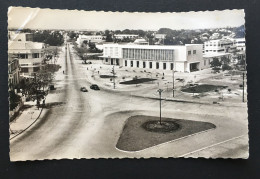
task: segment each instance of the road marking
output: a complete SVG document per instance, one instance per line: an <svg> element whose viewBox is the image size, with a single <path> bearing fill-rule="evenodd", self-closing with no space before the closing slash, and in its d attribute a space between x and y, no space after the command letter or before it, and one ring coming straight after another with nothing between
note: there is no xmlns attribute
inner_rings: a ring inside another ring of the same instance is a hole
<svg viewBox="0 0 260 179"><path fill-rule="evenodd" d="M215 144L209 145L211 146L204 147L200 149L198 149L194 151L188 153L178 156L179 157L183 157L194 153L210 148L221 144L237 139L245 136L247 135L243 135L236 137L220 142Z"/></svg>

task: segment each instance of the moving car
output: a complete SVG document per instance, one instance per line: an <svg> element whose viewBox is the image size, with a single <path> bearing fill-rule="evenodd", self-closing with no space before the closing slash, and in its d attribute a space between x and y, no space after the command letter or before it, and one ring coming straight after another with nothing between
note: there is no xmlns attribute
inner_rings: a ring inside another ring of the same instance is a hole
<svg viewBox="0 0 260 179"><path fill-rule="evenodd" d="M85 87L81 87L80 90L83 92L88 92L88 91Z"/></svg>
<svg viewBox="0 0 260 179"><path fill-rule="evenodd" d="M101 89L97 86L99 85L93 84L90 86L90 89L96 90L100 90Z"/></svg>

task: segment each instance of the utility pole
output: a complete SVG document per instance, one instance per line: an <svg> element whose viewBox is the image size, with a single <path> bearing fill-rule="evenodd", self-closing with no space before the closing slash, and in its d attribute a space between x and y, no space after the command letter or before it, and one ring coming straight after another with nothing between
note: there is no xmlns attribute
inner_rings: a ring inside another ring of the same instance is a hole
<svg viewBox="0 0 260 179"><path fill-rule="evenodd" d="M174 87L175 89L174 82L174 72L175 74L174 69L174 62L173 64L173 71L172 69L173 73L173 90L172 88L173 92L173 98L174 96Z"/></svg>
<svg viewBox="0 0 260 179"><path fill-rule="evenodd" d="M162 125L161 122L161 93L164 91L162 89L158 89L157 92L159 92L160 102L160 125Z"/></svg>
<svg viewBox="0 0 260 179"><path fill-rule="evenodd" d="M245 74L243 72L243 89L242 102L244 102L244 78Z"/></svg>
<svg viewBox="0 0 260 179"><path fill-rule="evenodd" d="M113 86L115 90L115 74L114 65L112 69L113 79Z"/></svg>

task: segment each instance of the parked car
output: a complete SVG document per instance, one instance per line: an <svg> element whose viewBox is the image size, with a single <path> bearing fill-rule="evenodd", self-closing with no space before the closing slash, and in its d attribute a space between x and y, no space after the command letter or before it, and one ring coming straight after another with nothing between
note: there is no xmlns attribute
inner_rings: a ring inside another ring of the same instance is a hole
<svg viewBox="0 0 260 179"><path fill-rule="evenodd" d="M101 89L97 86L99 85L93 84L90 86L90 89L96 90L100 90Z"/></svg>
<svg viewBox="0 0 260 179"><path fill-rule="evenodd" d="M88 92L88 91L85 87L81 87L80 90L83 92Z"/></svg>

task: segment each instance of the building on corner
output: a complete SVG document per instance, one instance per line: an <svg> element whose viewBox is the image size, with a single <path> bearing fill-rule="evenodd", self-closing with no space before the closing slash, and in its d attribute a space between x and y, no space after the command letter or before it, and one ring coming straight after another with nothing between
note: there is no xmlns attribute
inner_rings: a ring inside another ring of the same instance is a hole
<svg viewBox="0 0 260 179"><path fill-rule="evenodd" d="M173 70L181 72L190 72L200 70L202 69L203 61L202 48L203 44L188 44L181 46L146 45L122 44L104 44L103 52L103 56L99 56L102 58L104 64L112 65L116 65L128 67L142 68L149 69Z"/></svg>

